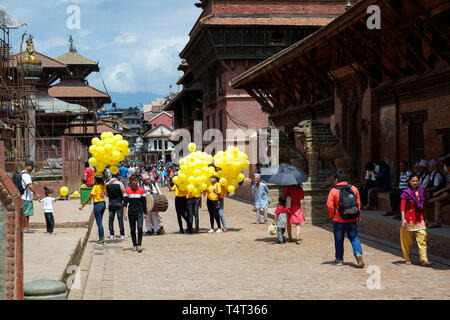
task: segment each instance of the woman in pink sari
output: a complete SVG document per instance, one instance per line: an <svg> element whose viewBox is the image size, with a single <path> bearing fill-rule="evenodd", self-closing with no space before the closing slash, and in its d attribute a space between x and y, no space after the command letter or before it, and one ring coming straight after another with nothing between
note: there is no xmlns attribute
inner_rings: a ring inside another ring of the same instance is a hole
<svg viewBox="0 0 450 320"><path fill-rule="evenodd" d="M288 241L292 242L292 225L294 225L296 229L296 243L300 244L301 240L300 236L301 224L305 222L305 218L301 206L301 200L304 199L304 193L303 189L299 186L286 186L283 191L283 197L290 197L291 199L290 211L292 212L288 217L287 232L288 230Z"/></svg>

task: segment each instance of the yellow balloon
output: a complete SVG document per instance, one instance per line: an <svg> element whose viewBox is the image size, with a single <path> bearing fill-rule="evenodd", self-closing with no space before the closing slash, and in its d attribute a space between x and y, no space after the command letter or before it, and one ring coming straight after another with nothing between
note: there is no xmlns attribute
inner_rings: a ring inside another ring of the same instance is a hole
<svg viewBox="0 0 450 320"><path fill-rule="evenodd" d="M99 144L101 140L98 138L96 137L91 140L92 144L92 145L96 146L99 145Z"/></svg>
<svg viewBox="0 0 450 320"><path fill-rule="evenodd" d="M241 173L238 175L238 181L243 181L245 179L245 175Z"/></svg>
<svg viewBox="0 0 450 320"><path fill-rule="evenodd" d="M63 196L67 196L69 193L69 189L66 187L64 186L60 188L60 194Z"/></svg>
<svg viewBox="0 0 450 320"><path fill-rule="evenodd" d="M121 153L118 151L113 151L112 154L112 159L116 161L120 160L121 156Z"/></svg>
<svg viewBox="0 0 450 320"><path fill-rule="evenodd" d="M188 150L192 153L194 153L196 149L196 144L194 143L190 143L188 146Z"/></svg>
<svg viewBox="0 0 450 320"><path fill-rule="evenodd" d="M76 190L73 194L73 196L77 198L78 197L80 196L80 193L77 191Z"/></svg>
<svg viewBox="0 0 450 320"><path fill-rule="evenodd" d="M221 178L219 181L219 183L223 186L224 186L228 183L227 182L226 178Z"/></svg>
<svg viewBox="0 0 450 320"><path fill-rule="evenodd" d="M114 166L113 166L109 168L111 169L110 170L112 174L116 174L120 172L119 171L118 167Z"/></svg>
<svg viewBox="0 0 450 320"><path fill-rule="evenodd" d="M105 148L101 146L98 146L96 149L96 153L101 156L102 155L105 153Z"/></svg>
<svg viewBox="0 0 450 320"><path fill-rule="evenodd" d="M96 159L94 158L90 158L88 162L89 162L89 165L94 166L96 165Z"/></svg>
<svg viewBox="0 0 450 320"><path fill-rule="evenodd" d="M105 144L109 144L113 145L114 143L112 138L108 138L104 140Z"/></svg>
<svg viewBox="0 0 450 320"><path fill-rule="evenodd" d="M190 175L187 179L188 183L191 184L195 184L196 180L194 176Z"/></svg>
<svg viewBox="0 0 450 320"><path fill-rule="evenodd" d="M94 154L96 150L96 146L95 145L91 145L89 148L89 152L92 154Z"/></svg>
<svg viewBox="0 0 450 320"><path fill-rule="evenodd" d="M234 193L235 189L236 188L232 185L229 185L227 189L229 193Z"/></svg>
<svg viewBox="0 0 450 320"><path fill-rule="evenodd" d="M179 172L178 175L179 178L181 182L182 182L186 181L187 177L183 172Z"/></svg>
<svg viewBox="0 0 450 320"><path fill-rule="evenodd" d="M109 153L111 153L113 150L113 145L108 143L104 146L105 151Z"/></svg>
<svg viewBox="0 0 450 320"><path fill-rule="evenodd" d="M193 184L188 184L186 187L187 191L192 193L194 191L195 187Z"/></svg>
<svg viewBox="0 0 450 320"><path fill-rule="evenodd" d="M130 154L130 150L127 148L125 152L123 154L126 156Z"/></svg>
<svg viewBox="0 0 450 320"><path fill-rule="evenodd" d="M172 178L172 182L175 184L179 184L180 180L179 182L179 178L180 177L176 176Z"/></svg>

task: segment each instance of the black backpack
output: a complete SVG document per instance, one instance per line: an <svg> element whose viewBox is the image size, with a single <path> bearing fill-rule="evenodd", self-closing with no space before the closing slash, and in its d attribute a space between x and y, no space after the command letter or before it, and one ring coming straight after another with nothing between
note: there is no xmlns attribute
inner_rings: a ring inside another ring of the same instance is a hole
<svg viewBox="0 0 450 320"><path fill-rule="evenodd" d="M357 197L351 188L352 186L348 184L344 186L336 186L335 188L339 190L339 203L338 212L342 219L347 221L356 219L360 216L360 212L357 201ZM336 210L336 204L335 207Z"/></svg>
<svg viewBox="0 0 450 320"><path fill-rule="evenodd" d="M20 194L23 195L25 191L25 189L23 187L22 180L22 176L23 172L19 173L20 172L15 172L13 176L13 181L19 191Z"/></svg>

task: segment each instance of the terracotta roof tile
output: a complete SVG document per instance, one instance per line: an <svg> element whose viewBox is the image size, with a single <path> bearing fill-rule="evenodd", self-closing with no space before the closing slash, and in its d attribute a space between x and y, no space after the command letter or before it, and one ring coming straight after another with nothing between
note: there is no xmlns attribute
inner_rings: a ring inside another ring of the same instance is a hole
<svg viewBox="0 0 450 320"><path fill-rule="evenodd" d="M59 61L40 53L36 51L34 53L34 57L41 61L44 68L66 68L67 66L63 63ZM25 54L25 52L23 52L14 55L12 61L12 66L15 67L17 66L17 61L22 58Z"/></svg>
<svg viewBox="0 0 450 320"><path fill-rule="evenodd" d="M49 94L54 97L61 98L59 97L70 98L81 98L86 97L91 98L106 98L110 99L109 95L101 91L89 86L68 86L56 85L49 89Z"/></svg>
<svg viewBox="0 0 450 320"><path fill-rule="evenodd" d="M70 52L57 57L56 59L61 62L68 65L97 65L97 63L93 61L82 56L75 52Z"/></svg>

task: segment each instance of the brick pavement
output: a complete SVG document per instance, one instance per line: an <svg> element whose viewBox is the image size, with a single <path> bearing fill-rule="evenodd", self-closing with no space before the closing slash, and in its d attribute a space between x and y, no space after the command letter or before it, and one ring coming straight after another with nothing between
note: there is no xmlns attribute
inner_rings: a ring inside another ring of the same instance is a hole
<svg viewBox="0 0 450 320"><path fill-rule="evenodd" d="M200 212L200 233L191 235L177 234L178 229L174 207L173 192L169 196L169 210L163 214L166 231L166 235L145 237L143 243L144 252L139 254L129 251L131 240L111 240L104 249L96 248L90 242L82 262L87 260L83 277L86 281L83 299L188 299L332 299L337 297L341 299L450 299L450 262L438 263L432 268L424 268L417 265L407 266L403 264L400 250L393 245L386 245L363 238L362 243L366 264L364 269L355 269L350 243L346 239L345 246L344 267L333 266L334 254L333 236L329 229L307 225L302 230L303 244L288 243L283 245L276 244L276 238L267 236L267 225L257 225L255 216L250 205L230 199L225 200L225 214L230 231L220 234L209 234L209 217L205 206ZM370 276L367 272L369 265L379 266L381 274L381 289L367 289L366 282ZM90 239L98 238L95 224ZM413 262L418 262L418 257L413 255ZM79 294L71 298L78 299L83 295Z"/></svg>

